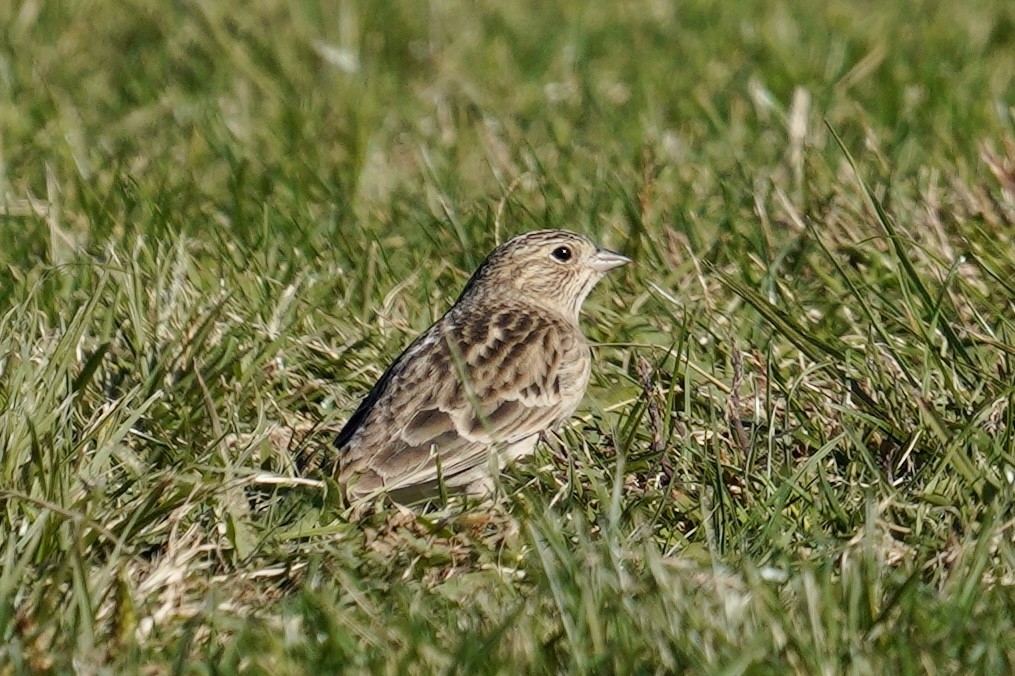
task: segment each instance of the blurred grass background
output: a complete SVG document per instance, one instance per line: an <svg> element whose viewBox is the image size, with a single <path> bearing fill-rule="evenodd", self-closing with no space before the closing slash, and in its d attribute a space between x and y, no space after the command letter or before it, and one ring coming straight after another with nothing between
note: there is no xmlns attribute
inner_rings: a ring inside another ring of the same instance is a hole
<svg viewBox="0 0 1015 676"><path fill-rule="evenodd" d="M1015 7L1005 2L688 2L536 3L279 0L198 2L0 2L0 607L3 673L575 672L832 673L1010 672L1015 668L1012 482L1015 475ZM582 231L637 261L601 285L586 305L586 333L600 344L588 400L559 441L504 479L511 495L496 513L380 514L350 523L324 474L300 475L295 458L320 452L388 362L451 303L469 274L498 240L544 226Z"/></svg>

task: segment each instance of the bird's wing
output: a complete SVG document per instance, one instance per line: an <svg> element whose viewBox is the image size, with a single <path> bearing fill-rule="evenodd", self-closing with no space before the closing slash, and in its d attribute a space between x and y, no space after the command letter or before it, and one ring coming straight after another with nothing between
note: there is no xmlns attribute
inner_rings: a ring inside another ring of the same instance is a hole
<svg viewBox="0 0 1015 676"><path fill-rule="evenodd" d="M351 494L366 495L382 488L389 491L434 483L440 478L455 486L453 478L490 461L490 451L528 439L570 416L584 392L589 370L588 346L578 330L560 321L526 312L506 310L480 317L457 318L449 314L405 351L379 382L367 411L356 411L360 418L357 428L345 434L341 471Z"/></svg>

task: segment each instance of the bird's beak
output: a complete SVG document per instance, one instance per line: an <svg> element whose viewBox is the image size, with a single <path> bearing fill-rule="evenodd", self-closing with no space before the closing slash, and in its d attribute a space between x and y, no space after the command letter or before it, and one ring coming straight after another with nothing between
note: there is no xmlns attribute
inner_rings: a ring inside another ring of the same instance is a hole
<svg viewBox="0 0 1015 676"><path fill-rule="evenodd" d="M626 264L631 263L631 259L619 253L605 249L598 249L592 258L591 267L595 270L603 273Z"/></svg>

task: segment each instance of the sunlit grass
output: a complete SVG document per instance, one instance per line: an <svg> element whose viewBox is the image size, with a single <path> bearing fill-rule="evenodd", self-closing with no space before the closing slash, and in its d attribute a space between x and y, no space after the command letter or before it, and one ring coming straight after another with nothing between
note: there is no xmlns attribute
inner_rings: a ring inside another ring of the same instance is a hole
<svg viewBox="0 0 1015 676"><path fill-rule="evenodd" d="M1015 467L1015 58L1015 13L1006 3L658 3L380 3L262 0L246 3L24 3L0 9L0 296L0 663L6 671L162 672L647 672L813 673L1012 672L1014 548L1010 505ZM332 436L391 359L448 306L485 253L512 234L545 226L580 230L637 261L603 282L586 304L585 331L598 344L590 393L572 423L502 481L507 495L495 510L392 511L350 520L327 471Z"/></svg>

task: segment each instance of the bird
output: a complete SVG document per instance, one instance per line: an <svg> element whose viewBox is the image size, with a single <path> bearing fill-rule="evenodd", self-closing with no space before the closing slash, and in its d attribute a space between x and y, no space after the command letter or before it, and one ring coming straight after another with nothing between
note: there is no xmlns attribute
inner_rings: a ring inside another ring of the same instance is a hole
<svg viewBox="0 0 1015 676"><path fill-rule="evenodd" d="M390 365L355 410L335 439L337 449L336 478L350 504L364 504L384 495L401 504L428 502L455 492L486 498L494 494L495 478L506 464L532 453L541 434L558 427L572 415L585 395L591 372L591 348L579 325L580 308L593 287L611 270L631 262L627 256L598 246L584 235L562 230L540 230L519 235L495 248L473 274L450 309L415 340Z"/></svg>

